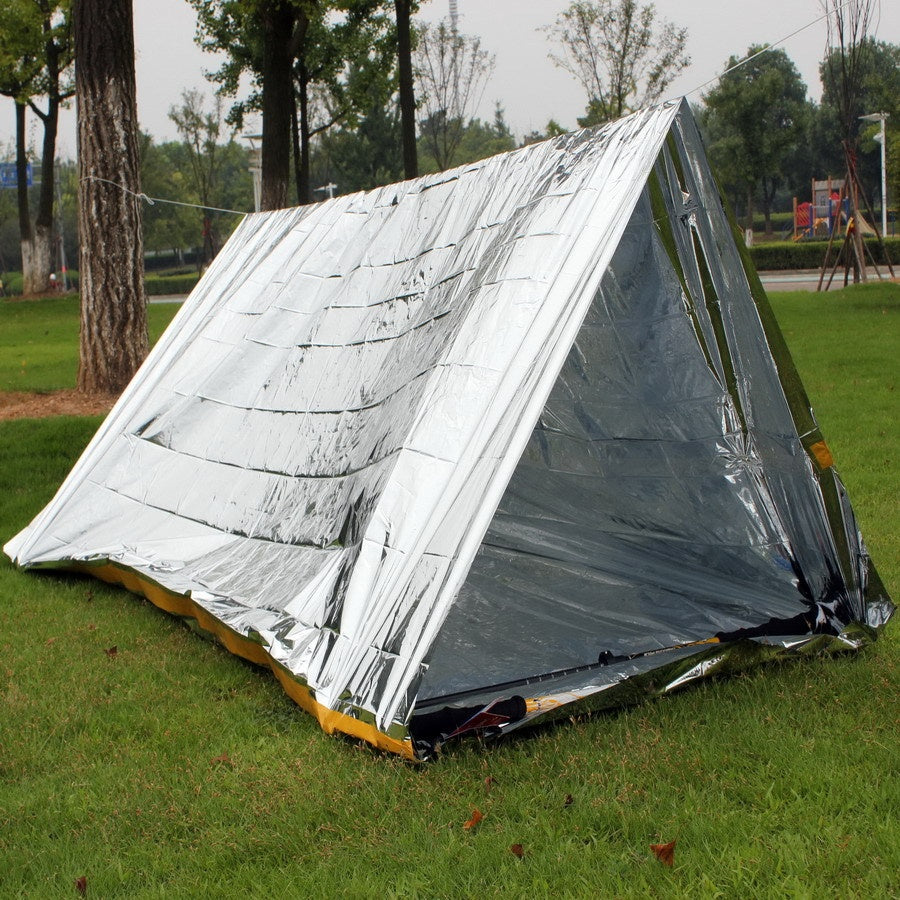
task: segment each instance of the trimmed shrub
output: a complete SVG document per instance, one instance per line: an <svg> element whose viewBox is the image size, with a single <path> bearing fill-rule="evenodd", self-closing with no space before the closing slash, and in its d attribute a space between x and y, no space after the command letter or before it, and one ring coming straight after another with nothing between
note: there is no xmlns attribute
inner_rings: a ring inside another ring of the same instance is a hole
<svg viewBox="0 0 900 900"><path fill-rule="evenodd" d="M189 294L199 279L197 272L189 272L183 274L171 276L156 276L150 275L145 278L145 288L148 296ZM2 274L4 291L7 296L21 295L23 284L22 272L8 272ZM78 290L79 271L70 269L67 273L70 292Z"/></svg>
<svg viewBox="0 0 900 900"><path fill-rule="evenodd" d="M17 296L23 294L23 273L15 271L12 271L4 273L0 273L0 278L2 278L4 292L6 296ZM79 274L78 270L67 269L68 291L71 292L78 290L78 280ZM47 292L45 296L53 296L53 292ZM62 293L61 285L58 293Z"/></svg>
<svg viewBox="0 0 900 900"><path fill-rule="evenodd" d="M22 294L23 288L23 277L21 272L12 272L3 273L2 277L4 292L6 296L18 295Z"/></svg>
<svg viewBox="0 0 900 900"><path fill-rule="evenodd" d="M828 241L804 241L798 242L781 241L768 243L756 244L749 251L755 266L759 270L820 269L823 263L828 245ZM900 238L887 238L884 243L893 265L900 265ZM877 264L882 265L886 262L881 247L876 239L870 238L865 241ZM840 248L843 238L836 238L832 250L832 262Z"/></svg>
<svg viewBox="0 0 900 900"><path fill-rule="evenodd" d="M195 265L199 255L198 251L191 249L183 252L180 257L173 252L159 252L147 251L144 259L145 271L158 271L168 269L178 269Z"/></svg>
<svg viewBox="0 0 900 900"><path fill-rule="evenodd" d="M181 275L171 276L149 276L144 280L147 296L177 295L191 293L200 277L195 273Z"/></svg>

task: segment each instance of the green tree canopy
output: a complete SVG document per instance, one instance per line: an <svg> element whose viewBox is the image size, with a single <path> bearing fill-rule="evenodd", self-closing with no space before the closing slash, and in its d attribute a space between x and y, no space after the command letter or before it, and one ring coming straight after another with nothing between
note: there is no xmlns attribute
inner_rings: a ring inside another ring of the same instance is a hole
<svg viewBox="0 0 900 900"><path fill-rule="evenodd" d="M55 194L54 171L59 108L74 92L72 77L73 48L70 0L0 0L0 93L13 99L16 111L19 230L25 293L39 292L48 289L50 274L54 267L51 235ZM37 213L32 222L25 182L27 159L25 133L28 107L38 116L43 126L41 185ZM44 107L38 105L38 98L44 98Z"/></svg>
<svg viewBox="0 0 900 900"><path fill-rule="evenodd" d="M354 89L346 77L351 63L375 55L381 65L367 68L385 86L391 81L396 53L396 41L393 18L393 0L225 0L190 0L198 15L198 41L203 49L227 55L221 67L211 76L224 96L235 97L243 74L249 74L254 88L248 99L233 104L228 119L239 127L248 111L263 111L263 182L264 206L271 159L287 161L293 142L298 201L311 201L309 177L310 140L337 123L355 124L369 100L365 93ZM288 95L273 104L272 98L284 74L287 65ZM269 120L279 118L279 127L269 127ZM274 15L279 20L279 28L270 27ZM284 115L293 127L284 129ZM278 67L272 64L273 57L282 62Z"/></svg>
<svg viewBox="0 0 900 900"><path fill-rule="evenodd" d="M730 56L725 66L726 72L704 96L705 107L701 113L701 121L708 134L710 160L728 189L746 196L748 223L752 228L753 205L757 190L761 191L766 220L767 233L771 233L770 212L775 190L784 173L786 159L801 141L808 113L807 89L794 64L782 49L761 52L765 47L753 44L745 55L753 58L736 68L739 58Z"/></svg>
<svg viewBox="0 0 900 900"><path fill-rule="evenodd" d="M37 86L43 65L42 57L43 29L38 9L32 0L0 0L0 20L3 24L0 30L0 94L25 103L33 94L38 93Z"/></svg>
<svg viewBox="0 0 900 900"><path fill-rule="evenodd" d="M190 150L183 140L155 143L149 135L141 134L141 181L143 191L150 197L176 200L188 204L209 204L223 209L252 210L253 199L248 150L233 140L227 139L215 146L216 176L205 199L201 199ZM220 241L229 235L240 221L240 217L232 214L210 212L207 224L200 209L162 202L144 207L144 241L146 250L157 253L171 253L180 258L185 251L197 251L198 261L205 241L204 228L211 226Z"/></svg>
<svg viewBox="0 0 900 900"><path fill-rule="evenodd" d="M861 45L857 63L859 71L858 88L848 102L851 141L861 140L857 161L860 180L869 197L877 195L880 182L880 149L873 139L879 129L879 125L861 121L858 116L885 111L889 116L887 123L889 147L900 126L900 45L867 38ZM823 168L832 174L844 173L845 163L842 146L841 110L843 99L840 82L840 49L828 52L819 67L823 90L821 103L817 114L816 139L821 146ZM900 161L897 154L889 154L889 179L900 187Z"/></svg>

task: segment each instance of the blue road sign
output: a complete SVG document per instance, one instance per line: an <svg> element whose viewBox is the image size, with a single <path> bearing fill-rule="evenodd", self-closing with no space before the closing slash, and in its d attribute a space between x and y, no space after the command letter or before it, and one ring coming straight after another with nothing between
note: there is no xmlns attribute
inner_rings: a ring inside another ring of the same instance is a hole
<svg viewBox="0 0 900 900"><path fill-rule="evenodd" d="M18 184L17 171L17 167L15 163L0 163L0 187L5 188L16 188ZM27 174L26 179L27 186L32 186L33 182L32 166L29 162L26 167Z"/></svg>

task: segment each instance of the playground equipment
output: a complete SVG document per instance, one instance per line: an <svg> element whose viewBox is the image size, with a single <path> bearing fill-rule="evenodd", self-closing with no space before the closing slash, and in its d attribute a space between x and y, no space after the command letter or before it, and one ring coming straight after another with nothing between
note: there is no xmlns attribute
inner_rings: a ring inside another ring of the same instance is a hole
<svg viewBox="0 0 900 900"><path fill-rule="evenodd" d="M851 218L850 201L844 189L845 180L829 178L825 180L812 180L811 185L811 201L797 202L797 197L793 198L794 222L794 240L800 240L804 238L829 237L844 230Z"/></svg>

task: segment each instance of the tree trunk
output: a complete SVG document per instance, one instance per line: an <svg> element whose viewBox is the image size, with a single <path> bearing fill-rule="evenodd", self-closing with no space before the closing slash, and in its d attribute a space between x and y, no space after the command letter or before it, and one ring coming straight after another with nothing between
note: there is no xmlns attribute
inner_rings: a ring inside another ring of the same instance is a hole
<svg viewBox="0 0 900 900"><path fill-rule="evenodd" d="M58 127L59 100L52 95L48 101L48 113L39 113L43 126L43 133L40 192L37 213L29 240L30 248L30 268L26 271L24 246L26 242L23 237L23 289L26 294L47 292L51 288L50 275L55 270L54 247L52 236L55 187L55 151ZM56 83L59 77L54 64L51 73L51 83Z"/></svg>
<svg viewBox="0 0 900 900"><path fill-rule="evenodd" d="M78 389L84 392L120 392L128 383L148 352L146 304L143 282L143 248L140 201L138 125L135 92L132 0L76 0L74 7L78 141L81 183L79 196L81 317Z"/></svg>
<svg viewBox="0 0 900 900"><path fill-rule="evenodd" d="M27 180L26 115L27 106L24 102L16 101L15 107L16 119L16 155L17 177L17 198L23 278L23 292L26 296L34 293L33 227L31 221Z"/></svg>
<svg viewBox="0 0 900 900"><path fill-rule="evenodd" d="M264 37L262 75L263 92L262 107L261 210L281 209L287 206L290 165L291 121L293 83L291 46L297 11L286 0L269 0L261 10Z"/></svg>
<svg viewBox="0 0 900 900"><path fill-rule="evenodd" d="M407 179L418 177L417 157L414 84L411 53L411 39L410 28L411 0L395 0L395 11L397 28L399 93L404 174Z"/></svg>
<svg viewBox="0 0 900 900"><path fill-rule="evenodd" d="M771 240L774 234L771 219L771 211L778 183L774 176L770 179L763 178L762 183L763 207L765 226L765 238Z"/></svg>
<svg viewBox="0 0 900 900"><path fill-rule="evenodd" d="M747 194L746 198L747 202L747 222L746 227L752 231L754 226L754 186L750 185L747 189Z"/></svg>
<svg viewBox="0 0 900 900"><path fill-rule="evenodd" d="M41 182L37 215L35 219L35 281L37 291L46 291L49 286L49 276L55 269L52 237L55 194L55 155L58 127L59 105L59 52L52 40L47 47L48 80L50 87L46 113L38 112L43 125L43 134L41 168Z"/></svg>
<svg viewBox="0 0 900 900"><path fill-rule="evenodd" d="M50 227L39 224L35 224L28 239L22 239L21 244L21 250L23 270L23 294L27 296L44 293L50 290L50 274L53 270L53 250L52 231Z"/></svg>
<svg viewBox="0 0 900 900"><path fill-rule="evenodd" d="M313 202L310 177L310 139L309 116L308 79L305 65L301 65L300 70L299 95L299 136L300 156L297 179L297 191L299 203L303 205Z"/></svg>

